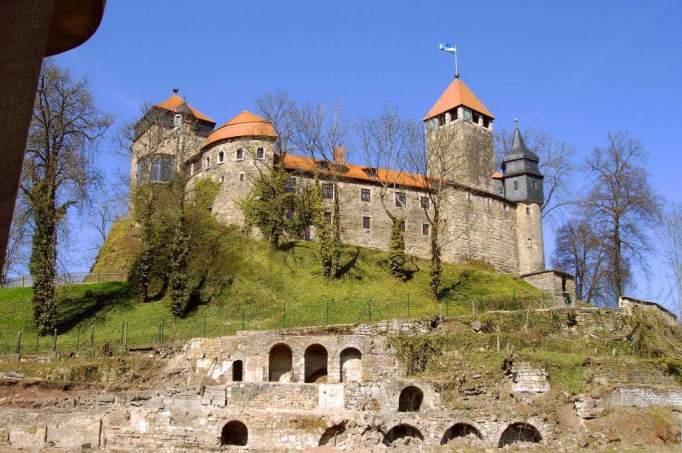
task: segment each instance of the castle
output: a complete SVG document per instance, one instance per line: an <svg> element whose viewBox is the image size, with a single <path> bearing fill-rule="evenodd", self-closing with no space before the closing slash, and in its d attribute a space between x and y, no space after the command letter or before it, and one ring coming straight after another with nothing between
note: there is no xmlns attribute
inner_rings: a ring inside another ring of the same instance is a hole
<svg viewBox="0 0 682 453"><path fill-rule="evenodd" d="M381 178L393 181L384 200L390 200L388 209L405 220L403 225L406 254L428 259L430 255L430 226L425 213L430 209L427 187L419 176L387 169L372 168L346 162L343 152L335 153L337 192L324 179L324 172L318 172L327 163L291 153L280 156L275 145L278 135L272 123L245 110L217 128L216 122L186 102L175 90L171 97L153 106L137 124L137 138L132 147L131 180L133 184L145 181L161 182L169 180L173 171L184 172L190 184L207 177L220 183L220 189L213 206L213 212L219 220L227 224L244 225L244 218L238 203L250 193L258 173L280 158L291 175L290 185L310 184L315 173L321 176L323 201L330 211L324 213L331 218L332 198L339 197L343 243L388 250L391 222L378 195ZM539 171L539 157L527 148L517 125L511 150L507 153L498 172L494 152L493 115L458 76L447 87L423 119L426 133L445 131L453 138L447 152L456 164L446 176L448 193L441 211L442 226L440 236L443 260L449 262L473 259L485 261L500 271L523 277L537 287L550 291L560 304L566 293L574 293L572 277L559 272L545 269L541 206L543 202L543 175ZM152 115L161 121L150 121Z"/></svg>

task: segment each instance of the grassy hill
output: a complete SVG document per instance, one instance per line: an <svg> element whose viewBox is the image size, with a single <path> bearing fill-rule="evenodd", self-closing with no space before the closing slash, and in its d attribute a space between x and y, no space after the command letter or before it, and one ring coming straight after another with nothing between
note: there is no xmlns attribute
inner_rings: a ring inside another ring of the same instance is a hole
<svg viewBox="0 0 682 453"><path fill-rule="evenodd" d="M261 329L375 321L382 319L428 317L438 314L451 315L471 313L473 303L477 311L493 308L522 308L530 304L542 304L540 292L523 281L496 272L483 263L445 264L443 270L444 289L441 302L433 300L428 289L429 261L410 259L411 278L405 282L391 278L385 265L387 253L358 247L347 247L344 253L344 271L341 278L331 281L318 275L317 243L302 240L273 253L266 242L252 239L233 229L226 229L220 245L229 251L230 261L219 271L229 283L223 291L215 293L191 310L185 318L177 320L170 316L167 296L152 302L138 303L125 282L115 282L63 287L59 289L59 343L61 350L90 344L91 325L95 325L95 341L99 346L105 342L121 345L124 322L128 322L128 345L144 345L156 342L162 320L165 341L183 340L205 334L211 336L231 334L240 329ZM27 350L32 351L38 340L40 350L49 347L49 339L37 339L32 319L31 288L0 289L0 348L11 349L17 331L21 330ZM120 221L115 224L97 259L93 272L118 272L126 269L137 243L129 221Z"/></svg>

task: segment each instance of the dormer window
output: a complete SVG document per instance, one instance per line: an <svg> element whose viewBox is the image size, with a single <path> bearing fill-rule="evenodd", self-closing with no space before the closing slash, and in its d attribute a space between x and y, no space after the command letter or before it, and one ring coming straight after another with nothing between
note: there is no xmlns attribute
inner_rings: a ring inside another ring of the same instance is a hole
<svg viewBox="0 0 682 453"><path fill-rule="evenodd" d="M259 160L264 160L265 158L265 153L263 148L261 147L259 147L256 152L256 159Z"/></svg>
<svg viewBox="0 0 682 453"><path fill-rule="evenodd" d="M224 163L224 152L222 151L221 150L218 154L218 163L220 164Z"/></svg>
<svg viewBox="0 0 682 453"><path fill-rule="evenodd" d="M244 151L242 148L238 148L236 152L236 160L240 161L244 159Z"/></svg>
<svg viewBox="0 0 682 453"><path fill-rule="evenodd" d="M378 169L374 167L367 167L363 169L366 174L371 177L377 177L378 175Z"/></svg>
<svg viewBox="0 0 682 453"><path fill-rule="evenodd" d="M182 114L176 114L174 115L174 119L173 121L174 127L179 128L182 124Z"/></svg>

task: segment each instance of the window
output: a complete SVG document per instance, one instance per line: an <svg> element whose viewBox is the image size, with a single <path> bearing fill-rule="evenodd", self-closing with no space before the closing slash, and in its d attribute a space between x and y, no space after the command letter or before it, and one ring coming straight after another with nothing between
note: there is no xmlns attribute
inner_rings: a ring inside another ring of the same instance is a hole
<svg viewBox="0 0 682 453"><path fill-rule="evenodd" d="M325 222L330 223L332 222L332 218L331 211L324 211L324 214L323 212Z"/></svg>
<svg viewBox="0 0 682 453"><path fill-rule="evenodd" d="M397 207L401 207L401 208L406 206L406 194L403 192L396 192L395 195L395 206Z"/></svg>
<svg viewBox="0 0 682 453"><path fill-rule="evenodd" d="M284 185L284 191L287 193L291 193L295 191L296 187L296 179L294 178L288 178Z"/></svg>
<svg viewBox="0 0 682 453"><path fill-rule="evenodd" d="M243 160L244 158L244 151L242 148L238 148L236 152L236 159L239 160Z"/></svg>
<svg viewBox="0 0 682 453"><path fill-rule="evenodd" d="M473 118L472 111L469 109L465 107L464 109L463 107L463 116L466 121L470 121L471 122Z"/></svg>
<svg viewBox="0 0 682 453"><path fill-rule="evenodd" d="M515 191L519 190L519 185L518 181L514 181L513 183L513 187Z"/></svg>
<svg viewBox="0 0 682 453"><path fill-rule="evenodd" d="M422 234L425 236L430 236L430 224L426 223L425 222L422 226Z"/></svg>
<svg viewBox="0 0 682 453"><path fill-rule="evenodd" d="M538 183L537 181L533 181L533 186L534 190L536 190L537 192L538 188Z"/></svg>
<svg viewBox="0 0 682 453"><path fill-rule="evenodd" d="M479 120L479 115L476 113L472 113L472 122L476 124L478 124Z"/></svg>
<svg viewBox="0 0 682 453"><path fill-rule="evenodd" d="M483 119L483 126L487 129L489 128L490 124L490 123L488 118L484 116Z"/></svg>
<svg viewBox="0 0 682 453"><path fill-rule="evenodd" d="M370 217L366 216L363 216L362 220L363 228L369 230L370 228Z"/></svg>
<svg viewBox="0 0 682 453"><path fill-rule="evenodd" d="M239 173L239 181L244 181L245 177L244 173L242 172L243 173Z"/></svg>
<svg viewBox="0 0 682 453"><path fill-rule="evenodd" d="M527 205L525 209L527 215L530 215L530 209Z"/></svg>
<svg viewBox="0 0 682 453"><path fill-rule="evenodd" d="M370 189L361 188L361 201L368 202L370 201L371 197L371 193Z"/></svg>
<svg viewBox="0 0 682 453"><path fill-rule="evenodd" d="M528 247L531 248L532 248L533 244L532 245L532 240L530 237L527 239L528 243Z"/></svg>
<svg viewBox="0 0 682 453"><path fill-rule="evenodd" d="M264 160L265 156L265 153L263 148L261 147L257 149L256 154L256 159L259 160Z"/></svg>
<svg viewBox="0 0 682 453"><path fill-rule="evenodd" d="M174 117L174 127L180 127L182 124L182 115L180 114L175 114Z"/></svg>
<svg viewBox="0 0 682 453"><path fill-rule="evenodd" d="M138 162L138 172L137 177L138 183L151 182L169 182L173 173L174 158L167 156L153 156L153 157L142 160Z"/></svg>
<svg viewBox="0 0 682 453"><path fill-rule="evenodd" d="M224 176L221 176L220 179L220 183L223 183L224 181Z"/></svg>
<svg viewBox="0 0 682 453"><path fill-rule="evenodd" d="M429 209L430 207L430 200L428 196L421 196L420 199L420 203L422 208L425 209Z"/></svg>
<svg viewBox="0 0 682 453"><path fill-rule="evenodd" d="M220 164L224 163L224 152L222 151L221 150L218 154L218 163Z"/></svg>
<svg viewBox="0 0 682 453"><path fill-rule="evenodd" d="M205 158L206 168L209 168L210 166L210 157L208 156Z"/></svg>
<svg viewBox="0 0 682 453"><path fill-rule="evenodd" d="M331 199L335 196L334 195L333 185L329 183L326 183L322 184L322 197L325 199Z"/></svg>

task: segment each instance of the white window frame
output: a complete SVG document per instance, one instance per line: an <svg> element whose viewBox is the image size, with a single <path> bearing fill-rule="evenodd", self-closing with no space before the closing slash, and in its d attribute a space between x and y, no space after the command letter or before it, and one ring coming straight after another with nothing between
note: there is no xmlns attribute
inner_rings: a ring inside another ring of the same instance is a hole
<svg viewBox="0 0 682 453"><path fill-rule="evenodd" d="M265 151L263 147L259 147L256 151L256 160L265 160Z"/></svg>
<svg viewBox="0 0 682 453"><path fill-rule="evenodd" d="M239 161L243 161L244 159L244 149L242 148L238 148L236 151L236 160ZM240 155L241 153L241 157Z"/></svg>

